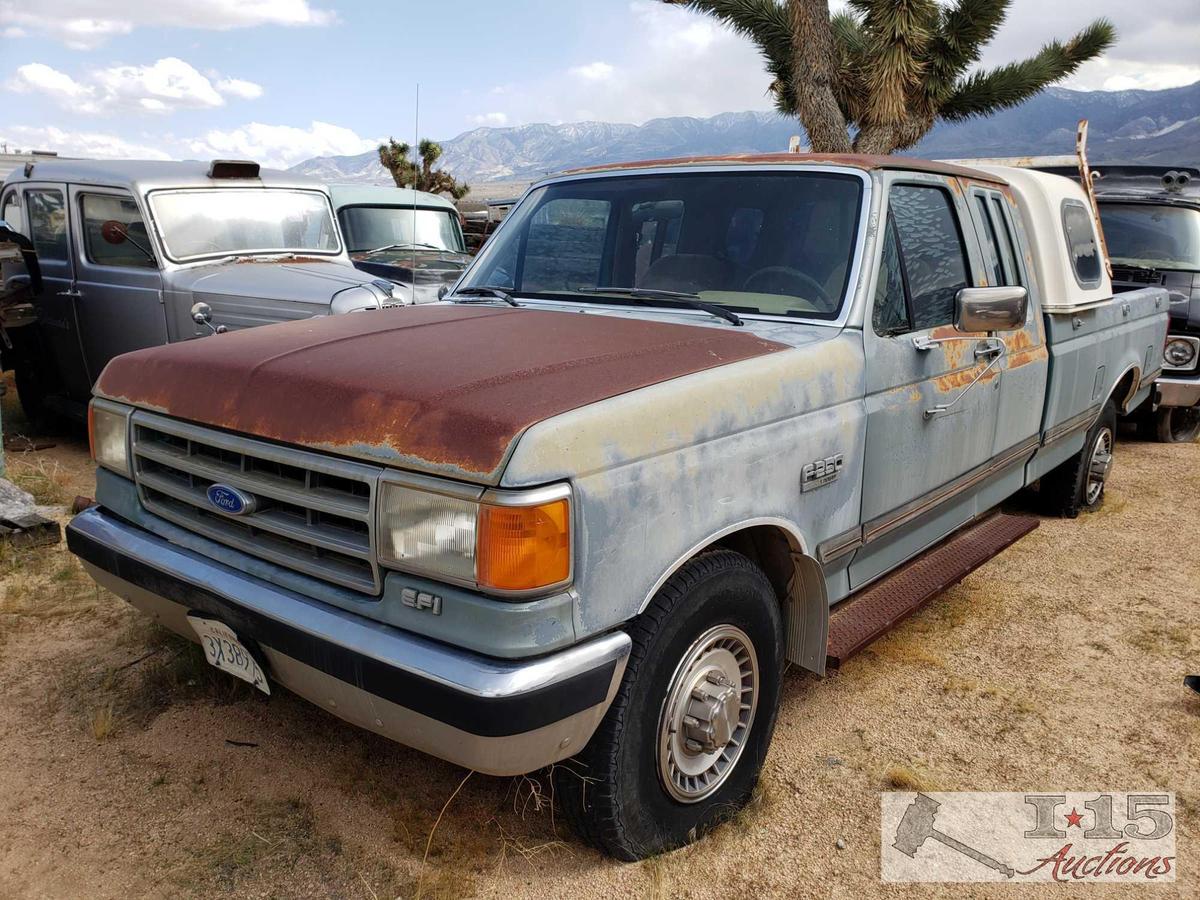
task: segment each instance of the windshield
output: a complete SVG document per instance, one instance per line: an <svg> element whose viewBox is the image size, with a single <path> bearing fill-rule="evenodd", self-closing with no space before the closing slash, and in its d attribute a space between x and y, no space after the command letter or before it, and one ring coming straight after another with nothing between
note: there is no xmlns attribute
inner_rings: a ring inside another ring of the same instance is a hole
<svg viewBox="0 0 1200 900"><path fill-rule="evenodd" d="M1101 203L1100 210L1108 252L1112 263L1166 269L1200 269L1200 210L1149 204L1125 204Z"/></svg>
<svg viewBox="0 0 1200 900"><path fill-rule="evenodd" d="M464 253L465 248L456 212L450 210L406 207L351 206L338 209L338 216L350 253L364 252L386 247L427 249Z"/></svg>
<svg viewBox="0 0 1200 900"><path fill-rule="evenodd" d="M341 251L327 196L317 191L270 189L207 188L198 190L156 191L149 194L152 211L168 256L176 261L212 256L254 254L295 253L333 255Z"/></svg>
<svg viewBox="0 0 1200 900"><path fill-rule="evenodd" d="M825 172L721 172L603 177L550 184L531 193L490 240L462 286L504 288L522 296L607 301L604 288L616 291L677 292L739 312L835 319L843 303L855 249L863 186L859 176ZM655 299L647 292L640 300Z"/></svg>

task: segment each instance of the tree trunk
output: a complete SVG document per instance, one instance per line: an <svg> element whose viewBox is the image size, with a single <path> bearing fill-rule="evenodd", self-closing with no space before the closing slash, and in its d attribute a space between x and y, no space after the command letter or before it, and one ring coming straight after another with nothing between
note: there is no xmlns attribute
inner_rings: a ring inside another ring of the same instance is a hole
<svg viewBox="0 0 1200 900"><path fill-rule="evenodd" d="M834 88L837 71L835 64L835 51L827 0L788 0L792 29L793 60L791 77L799 117L808 135L812 151L823 153L848 153L851 149L846 120L837 102Z"/></svg>
<svg viewBox="0 0 1200 900"><path fill-rule="evenodd" d="M853 141L853 150L858 153L874 155L886 155L892 152L895 147L894 129L891 125L883 124L863 126Z"/></svg>

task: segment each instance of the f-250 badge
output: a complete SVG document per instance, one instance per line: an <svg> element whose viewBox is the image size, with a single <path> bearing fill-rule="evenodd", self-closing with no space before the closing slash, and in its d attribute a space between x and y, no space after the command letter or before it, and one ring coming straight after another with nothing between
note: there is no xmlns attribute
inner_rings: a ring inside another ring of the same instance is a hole
<svg viewBox="0 0 1200 900"><path fill-rule="evenodd" d="M831 483L838 478L844 466L844 454L838 454L807 464L804 468L802 474L802 492L807 492Z"/></svg>

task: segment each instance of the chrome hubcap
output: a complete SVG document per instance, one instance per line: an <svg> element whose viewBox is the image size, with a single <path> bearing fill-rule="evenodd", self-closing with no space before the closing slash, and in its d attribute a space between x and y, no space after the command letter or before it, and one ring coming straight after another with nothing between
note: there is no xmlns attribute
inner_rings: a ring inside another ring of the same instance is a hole
<svg viewBox="0 0 1200 900"><path fill-rule="evenodd" d="M730 624L711 629L701 636L684 655L672 678L660 716L658 757L660 778L669 794L677 800L687 803L697 802L717 790L732 771L742 753L755 712L758 693L758 662L752 643L745 633Z"/></svg>
<svg viewBox="0 0 1200 900"><path fill-rule="evenodd" d="M1089 506L1094 505L1099 499L1104 489L1105 484L1113 465L1113 436L1111 431L1105 427L1097 437L1090 460L1086 493L1086 499Z"/></svg>

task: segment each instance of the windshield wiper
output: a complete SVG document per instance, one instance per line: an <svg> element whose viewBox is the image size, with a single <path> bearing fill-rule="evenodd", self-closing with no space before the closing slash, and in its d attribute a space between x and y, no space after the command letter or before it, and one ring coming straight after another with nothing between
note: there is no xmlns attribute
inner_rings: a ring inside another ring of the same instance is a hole
<svg viewBox="0 0 1200 900"><path fill-rule="evenodd" d="M422 248L437 250L444 249L428 243L418 242L405 242L386 245L365 251L355 251L361 252L365 255L370 255L391 250Z"/></svg>
<svg viewBox="0 0 1200 900"><path fill-rule="evenodd" d="M462 296L497 299L502 301L513 307L521 306L508 291L502 288L491 286L469 286L457 290L449 298L452 302L461 303L484 302L484 300L458 300L457 297Z"/></svg>
<svg viewBox="0 0 1200 900"><path fill-rule="evenodd" d="M698 294L686 292L630 287L580 287L575 290L580 293L596 295L612 295L647 301L666 300L680 303L688 307L702 311L727 321L736 326L744 326L744 321L733 312L719 305L701 300Z"/></svg>

